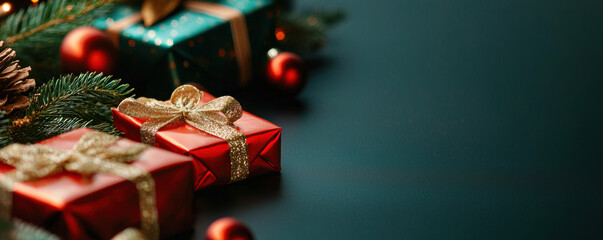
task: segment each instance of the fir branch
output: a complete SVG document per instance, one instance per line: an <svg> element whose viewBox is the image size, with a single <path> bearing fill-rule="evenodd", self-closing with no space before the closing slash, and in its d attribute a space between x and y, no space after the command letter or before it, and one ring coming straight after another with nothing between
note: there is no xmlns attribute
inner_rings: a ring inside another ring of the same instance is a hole
<svg viewBox="0 0 603 240"><path fill-rule="evenodd" d="M40 141L80 127L86 127L118 135L118 131L114 128L110 108L115 107L133 91L127 84L120 84L120 80L114 80L109 76L93 73L85 73L75 77L68 75L54 79L36 89L31 96L32 101L22 118L14 119L7 132L13 142L30 143Z"/></svg>
<svg viewBox="0 0 603 240"><path fill-rule="evenodd" d="M91 121L85 121L81 119L73 118L41 118L33 121L27 125L16 127L14 124L9 132L12 142L25 143L34 143L78 128L87 127Z"/></svg>
<svg viewBox="0 0 603 240"><path fill-rule="evenodd" d="M95 9L102 5L104 1L100 1L89 5L79 11L75 11L75 14L66 15L60 19L60 14L60 13L69 12L67 9L73 10L71 6L67 6L66 9L61 9L55 17L59 17L59 18L54 18L46 22L42 23L39 20L42 18L37 18L38 21L28 21L27 17L31 14L35 14L34 12L44 11L45 3L38 8L29 8L25 15L26 16L19 16L22 22L30 24L13 25L14 27L12 32L18 32L18 33L5 39L10 44L28 37L34 34L42 31L50 27L60 24L73 21L75 20L77 16L76 14L82 14ZM58 5L54 4L49 7L51 9ZM50 3L57 3L60 1L55 1Z"/></svg>
<svg viewBox="0 0 603 240"><path fill-rule="evenodd" d="M277 31L281 31L285 34L285 38L277 41L277 47L285 51L291 51L300 54L316 50L323 46L326 41L326 31L331 27L345 19L346 13L341 10L313 10L300 13L285 13L278 19L276 25Z"/></svg>
<svg viewBox="0 0 603 240"><path fill-rule="evenodd" d="M58 60L59 56L59 48L65 35L77 27L91 24L94 20L104 15L110 10L113 5L110 0L87 0L83 1L75 0L50 0L37 6L31 6L27 9L23 9L9 16L0 29L0 39L5 39L9 46L19 53L18 57L23 64L31 66L33 70L31 74L39 83L43 83L61 72L61 67Z"/></svg>

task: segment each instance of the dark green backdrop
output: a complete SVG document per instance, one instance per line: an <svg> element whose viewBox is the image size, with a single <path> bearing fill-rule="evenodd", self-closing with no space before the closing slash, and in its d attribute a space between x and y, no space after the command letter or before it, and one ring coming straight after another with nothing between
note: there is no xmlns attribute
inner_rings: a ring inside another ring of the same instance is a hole
<svg viewBox="0 0 603 240"><path fill-rule="evenodd" d="M200 240L210 222L222 216L235 216L250 225L258 239L603 239L603 127L603 46L603 1L531 0L494 1L462 0L321 1L321 0L296 1L296 9L316 7L341 7L349 13L347 21L332 30L327 46L306 61L311 68L309 84L296 103L278 104L268 101L242 101L245 109L282 127L282 173L197 194L196 205L198 216L194 238Z"/></svg>

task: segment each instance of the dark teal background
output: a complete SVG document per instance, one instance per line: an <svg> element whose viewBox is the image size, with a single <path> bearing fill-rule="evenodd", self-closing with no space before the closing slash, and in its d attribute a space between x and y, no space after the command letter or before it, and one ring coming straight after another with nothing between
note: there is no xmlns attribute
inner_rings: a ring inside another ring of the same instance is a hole
<svg viewBox="0 0 603 240"><path fill-rule="evenodd" d="M329 43L319 52L306 59L311 69L307 87L295 103L277 103L269 99L241 97L245 109L282 127L282 173L198 193L196 201L198 216L194 238L201 239L210 222L220 217L231 216L241 219L250 226L258 239L603 239L603 127L603 46L603 1L532 0L490 1L467 0L447 1L419 0L367 1L331 0L296 1L296 9L319 7L340 7L348 11L349 19L329 32Z"/></svg>

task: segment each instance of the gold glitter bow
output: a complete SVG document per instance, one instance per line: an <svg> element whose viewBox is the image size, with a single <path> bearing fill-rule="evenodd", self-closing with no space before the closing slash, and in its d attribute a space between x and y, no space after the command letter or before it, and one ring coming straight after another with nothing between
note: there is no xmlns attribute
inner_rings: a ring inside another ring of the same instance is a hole
<svg viewBox="0 0 603 240"><path fill-rule="evenodd" d="M158 130L166 126L187 123L194 127L207 133L226 140L229 146L229 152L231 167L230 183L245 179L249 173L249 160L245 136L232 124L242 116L242 107L233 97L227 96L220 97L199 106L198 106L203 96L203 92L192 86L188 85L184 85L179 87L173 92L169 103L160 102L154 99L140 98L137 100L130 98L123 100L118 107L119 111L127 115L138 118L151 118L143 123L140 130L142 142L153 145L155 144L155 136Z"/></svg>
<svg viewBox="0 0 603 240"><path fill-rule="evenodd" d="M144 0L141 7L141 11L143 20L145 26L148 27L163 19L175 10L180 4L182 0Z"/></svg>
<svg viewBox="0 0 603 240"><path fill-rule="evenodd" d="M12 191L14 182L32 180L66 171L78 173L87 176L99 172L117 175L135 183L139 194L139 204L141 215L141 229L147 239L159 239L159 228L155 198L155 189L154 182L150 174L142 169L125 163L131 162L148 146L141 144L125 147L110 147L120 138L104 133L95 131L85 134L76 144L72 150L62 150L43 145L36 145L12 144L0 150L0 162L15 167L12 171L0 176L0 212L6 219L10 219L12 215Z"/></svg>

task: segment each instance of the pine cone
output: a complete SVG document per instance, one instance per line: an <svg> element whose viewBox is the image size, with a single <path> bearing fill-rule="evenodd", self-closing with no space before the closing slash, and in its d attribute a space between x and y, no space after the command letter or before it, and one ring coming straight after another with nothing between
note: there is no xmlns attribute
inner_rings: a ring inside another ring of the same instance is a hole
<svg viewBox="0 0 603 240"><path fill-rule="evenodd" d="M19 61L14 59L16 55L16 52L10 48L6 48L0 52L0 111L4 111L6 115L9 114L14 110L27 107L30 103L27 93L35 87L35 79L29 78L30 67L22 68L18 65ZM4 42L0 41L0 48L3 48Z"/></svg>

